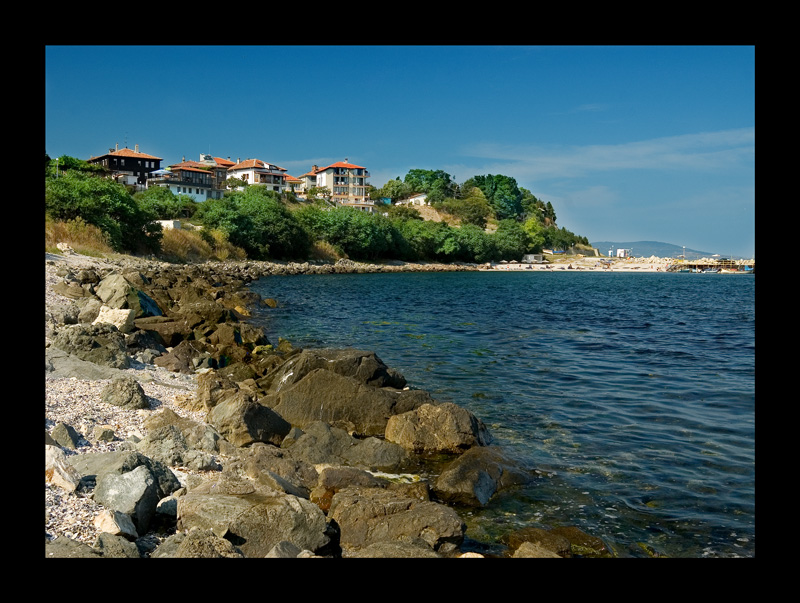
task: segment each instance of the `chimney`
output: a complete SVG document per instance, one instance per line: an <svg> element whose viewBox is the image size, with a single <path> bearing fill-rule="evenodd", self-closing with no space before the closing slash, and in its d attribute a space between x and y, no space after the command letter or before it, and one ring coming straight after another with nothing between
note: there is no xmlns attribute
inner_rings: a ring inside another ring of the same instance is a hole
<svg viewBox="0 0 800 603"><path fill-rule="evenodd" d="M115 151L118 151L119 149L118 143L116 143L115 147Z"/></svg>
<svg viewBox="0 0 800 603"><path fill-rule="evenodd" d="M138 153L139 151L139 146L137 143L135 146L135 152Z"/></svg>

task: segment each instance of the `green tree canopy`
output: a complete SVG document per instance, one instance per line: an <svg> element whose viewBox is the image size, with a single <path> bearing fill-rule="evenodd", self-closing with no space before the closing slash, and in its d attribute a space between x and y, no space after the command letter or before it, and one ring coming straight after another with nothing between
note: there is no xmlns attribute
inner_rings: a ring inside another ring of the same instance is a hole
<svg viewBox="0 0 800 603"><path fill-rule="evenodd" d="M434 203L441 202L447 197L455 197L457 186L451 176L442 170L411 169L405 176L404 182L409 189L409 194L418 193L426 193L429 202Z"/></svg>
<svg viewBox="0 0 800 603"><path fill-rule="evenodd" d="M472 224L485 229L489 218L494 213L482 191L477 187L472 187L467 196L461 199L448 198L438 205L437 208L459 219L464 224Z"/></svg>
<svg viewBox="0 0 800 603"><path fill-rule="evenodd" d="M373 260L397 256L403 244L399 233L391 220L379 214L374 214L350 207L327 208L316 206L306 206L296 212L298 221L314 240L325 241L350 258L358 260Z"/></svg>
<svg viewBox="0 0 800 603"><path fill-rule="evenodd" d="M137 192L132 196L142 208L145 208L152 212L161 219L170 220L168 219L189 218L196 212L198 204L188 195L176 195L166 187L155 186L142 191Z"/></svg>
<svg viewBox="0 0 800 603"><path fill-rule="evenodd" d="M517 218L523 213L522 202L522 194L514 178L508 176L488 174L490 175L477 175L467 180L461 188L468 190L475 186L481 190L492 208L498 220Z"/></svg>
<svg viewBox="0 0 800 603"><path fill-rule="evenodd" d="M45 210L53 219L65 221L80 218L87 223L95 225L108 235L111 247L117 252L142 253L151 253L159 249L162 234L160 225L155 221L159 218L149 207L140 207L124 186L104 177L94 175L93 171L69 169L62 172L59 162L58 174L53 170L53 175L45 179Z"/></svg>
<svg viewBox="0 0 800 603"><path fill-rule="evenodd" d="M267 190L264 186L248 186L242 191L232 191L221 199L209 199L200 206L196 215L206 226L226 232L231 243L244 249L252 259L305 259L308 255L310 241L307 234L295 217L280 200L278 193Z"/></svg>

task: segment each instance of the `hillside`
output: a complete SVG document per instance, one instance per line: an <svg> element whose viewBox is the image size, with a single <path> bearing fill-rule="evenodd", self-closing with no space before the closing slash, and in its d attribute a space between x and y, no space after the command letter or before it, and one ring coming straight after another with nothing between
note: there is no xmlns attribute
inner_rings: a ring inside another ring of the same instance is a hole
<svg viewBox="0 0 800 603"><path fill-rule="evenodd" d="M627 249L631 249L634 256L641 257L648 257L652 256L661 257L678 257L684 254L684 250L683 246L660 242L650 241L620 242L599 241L590 243L593 247L597 248L601 256L607 256L610 248L616 255L616 250L620 248ZM715 252L694 250L686 247L685 251L687 259L713 256Z"/></svg>

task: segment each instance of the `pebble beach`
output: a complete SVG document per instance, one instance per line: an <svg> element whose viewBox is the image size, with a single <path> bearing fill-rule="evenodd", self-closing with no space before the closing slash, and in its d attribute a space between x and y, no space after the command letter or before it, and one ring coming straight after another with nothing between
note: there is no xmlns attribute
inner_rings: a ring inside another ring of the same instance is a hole
<svg viewBox="0 0 800 603"><path fill-rule="evenodd" d="M145 419L153 413L168 407L178 415L198 420L203 420L203 414L186 411L179 402L195 394L196 376L177 373L159 367L134 362L134 366L124 371L135 376L142 386L150 404L148 409L128 410L101 402L101 391L111 380L83 380L74 378L45 378L45 428L48 433L60 422L70 425L89 438L74 450L66 450L67 454L88 454L118 450L129 445L126 440L132 437L140 439L146 435ZM50 540L62 535L87 544L92 544L100 532L95 523L103 508L89 497L77 493L68 493L56 486L45 482L45 537ZM45 311L47 317L49 308L59 304L72 303L70 299L56 293L52 288L60 279L57 273L58 267L65 264L74 269L98 267L104 261L78 254L61 256L46 253L45 264ZM109 427L116 436L110 442L92 437L98 427ZM45 346L50 345L46 327ZM177 477L182 478L181 472L176 470Z"/></svg>

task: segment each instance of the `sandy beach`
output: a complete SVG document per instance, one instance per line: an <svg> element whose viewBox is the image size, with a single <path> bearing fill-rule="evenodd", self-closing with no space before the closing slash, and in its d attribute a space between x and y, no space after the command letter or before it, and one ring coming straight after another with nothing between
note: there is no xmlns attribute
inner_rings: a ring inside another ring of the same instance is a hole
<svg viewBox="0 0 800 603"><path fill-rule="evenodd" d="M676 262L671 258L661 258L653 256L646 258L612 258L608 259L596 256L568 256L554 259L545 263L535 264L516 262L499 263L491 265L486 269L516 271L522 270L553 271L568 270L602 272L666 272L669 267Z"/></svg>

